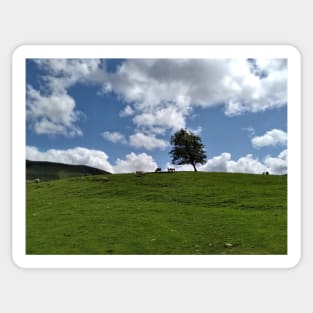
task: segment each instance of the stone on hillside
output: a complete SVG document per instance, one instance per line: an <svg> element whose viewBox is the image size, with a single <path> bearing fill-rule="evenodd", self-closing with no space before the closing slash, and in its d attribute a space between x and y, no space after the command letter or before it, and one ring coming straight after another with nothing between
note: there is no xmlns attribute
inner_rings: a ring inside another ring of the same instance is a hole
<svg viewBox="0 0 313 313"><path fill-rule="evenodd" d="M229 248L233 247L233 244L229 243L225 243L224 246L225 248Z"/></svg>

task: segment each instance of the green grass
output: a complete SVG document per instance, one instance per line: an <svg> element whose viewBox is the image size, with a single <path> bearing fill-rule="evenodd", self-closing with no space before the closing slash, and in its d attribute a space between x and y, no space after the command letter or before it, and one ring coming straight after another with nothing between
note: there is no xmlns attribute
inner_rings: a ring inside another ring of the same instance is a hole
<svg viewBox="0 0 313 313"><path fill-rule="evenodd" d="M27 183L26 254L287 254L287 176L269 176L245 174L177 172L166 174L153 173L138 177L133 174L118 174L106 176L109 180L104 182L103 175L64 179L38 183ZM227 242L234 245L228 249L223 246Z"/></svg>

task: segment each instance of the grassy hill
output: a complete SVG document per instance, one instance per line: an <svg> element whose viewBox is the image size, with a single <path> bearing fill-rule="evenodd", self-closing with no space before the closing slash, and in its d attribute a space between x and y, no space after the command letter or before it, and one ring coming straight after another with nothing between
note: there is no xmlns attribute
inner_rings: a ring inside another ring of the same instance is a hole
<svg viewBox="0 0 313 313"><path fill-rule="evenodd" d="M27 183L27 254L34 254L287 254L287 177L223 173L177 172L165 174L152 173L141 176L129 174L102 175L70 178L38 183ZM232 243L231 247L225 247L225 243Z"/></svg>
<svg viewBox="0 0 313 313"><path fill-rule="evenodd" d="M100 169L82 165L71 165L67 164L50 162L42 161L32 161L26 160L26 180L33 180L37 178L41 180L48 180L65 178L70 177L87 175L91 175L110 174Z"/></svg>

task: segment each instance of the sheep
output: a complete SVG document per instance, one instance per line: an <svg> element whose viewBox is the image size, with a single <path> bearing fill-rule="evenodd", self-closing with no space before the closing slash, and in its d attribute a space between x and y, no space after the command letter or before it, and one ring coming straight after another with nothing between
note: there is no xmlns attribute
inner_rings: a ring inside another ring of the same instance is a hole
<svg viewBox="0 0 313 313"><path fill-rule="evenodd" d="M35 183L40 183L40 179L38 178L36 178L35 181Z"/></svg>
<svg viewBox="0 0 313 313"><path fill-rule="evenodd" d="M168 172L175 172L175 168L168 168L168 170L167 168Z"/></svg>
<svg viewBox="0 0 313 313"><path fill-rule="evenodd" d="M162 169L158 167L159 168L156 168L155 172L161 172L162 170Z"/></svg>
<svg viewBox="0 0 313 313"><path fill-rule="evenodd" d="M144 171L136 171L135 175L136 173L136 176L143 176L145 174Z"/></svg>

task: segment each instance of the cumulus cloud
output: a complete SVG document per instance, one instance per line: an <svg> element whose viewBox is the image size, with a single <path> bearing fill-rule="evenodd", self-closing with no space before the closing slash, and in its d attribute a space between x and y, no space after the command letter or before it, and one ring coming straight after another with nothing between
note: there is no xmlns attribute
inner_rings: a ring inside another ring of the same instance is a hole
<svg viewBox="0 0 313 313"><path fill-rule="evenodd" d="M189 164L179 165L174 165L169 162L167 162L166 167L164 170L167 170L167 168L175 168L175 171L194 171L193 166Z"/></svg>
<svg viewBox="0 0 313 313"><path fill-rule="evenodd" d="M121 116L119 117L125 117L130 116L134 114L134 111L130 105L126 105L126 106L123 111L121 111L119 115Z"/></svg>
<svg viewBox="0 0 313 313"><path fill-rule="evenodd" d="M79 119L80 113L79 111L75 110L75 100L66 93L52 94L48 96L43 95L38 91L29 86L27 87L27 98L26 115L35 132L38 134L45 134L60 135L58 134L73 136L82 134L81 130L75 126L75 122Z"/></svg>
<svg viewBox="0 0 313 313"><path fill-rule="evenodd" d="M147 153L136 154L133 152L129 154L128 154L124 160L122 159L117 159L116 163L114 167L114 172L117 173L126 173L138 171L147 171L145 172L153 171L158 167L157 164L152 157L152 156L145 154Z"/></svg>
<svg viewBox="0 0 313 313"><path fill-rule="evenodd" d="M26 157L28 160L58 162L67 164L86 165L98 168L113 173L128 173L138 171L154 171L158 166L153 157L145 153L137 154L133 152L125 156L125 159L118 158L114 165L110 163L108 155L103 151L77 147L65 150L59 149L50 149L46 151L41 151L36 147L26 146ZM198 171L213 172L225 172L254 173L259 174L265 171L269 171L270 173L279 175L283 174L287 174L287 150L283 150L278 156L274 157L270 156L266 156L262 163L250 154L233 161L230 153L223 153L208 160L204 165L198 166ZM178 171L193 171L192 165L174 165L167 163L166 167L174 167Z"/></svg>
<svg viewBox="0 0 313 313"><path fill-rule="evenodd" d="M133 118L133 122L139 127L153 131L157 127L163 129L172 129L174 132L182 128L185 128L185 118L188 112L188 109L181 109L176 107L172 104L168 103L162 105L166 106L162 108L158 108L154 111L153 109L148 112L143 112L139 113Z"/></svg>
<svg viewBox="0 0 313 313"><path fill-rule="evenodd" d="M198 168L200 171L219 172L228 172L249 173L261 173L267 170L266 166L256 159L250 154L240 158L236 161L231 159L231 153L222 153L221 155L213 157L213 158L208 160L205 164Z"/></svg>
<svg viewBox="0 0 313 313"><path fill-rule="evenodd" d="M227 172L228 170L228 164L231 159L231 154L229 153L222 153L221 155L213 157L212 159L207 160L207 162L199 168L199 170L204 171L223 172Z"/></svg>
<svg viewBox="0 0 313 313"><path fill-rule="evenodd" d="M26 94L27 118L30 123L30 125L37 134L68 135L70 136L81 135L82 131L75 125L82 113L77 111L75 100L68 94L67 89L77 83L86 83L103 81L104 73L100 68L101 61L94 59L39 59L34 60L42 72L40 90L36 90L30 85L27 86Z"/></svg>
<svg viewBox="0 0 313 313"><path fill-rule="evenodd" d="M196 166L199 171L208 172L216 172L249 173L253 173L258 174L268 170L268 167L250 154L242 157L237 160L233 160L230 153L225 152L217 156L211 157L213 158L207 160L205 164ZM169 163L166 165L169 167L174 167L178 171L193 171L193 167L187 164L185 165L173 165Z"/></svg>
<svg viewBox="0 0 313 313"><path fill-rule="evenodd" d="M245 156L240 158L236 161L230 160L228 164L228 172L248 173L252 173L257 174L261 173L267 169L265 165L260 162L259 160L254 158L253 155L249 154Z"/></svg>
<svg viewBox="0 0 313 313"><path fill-rule="evenodd" d="M85 165L101 169L113 173L128 173L138 171L154 171L158 167L152 156L145 153L137 154L133 152L125 156L125 159L117 159L114 165L109 162L109 157L104 151L89 149L81 147L77 147L70 149L63 150L61 149L50 149L46 151L40 151L37 147L31 146L26 146L26 159L34 161L47 161L54 162L77 165Z"/></svg>
<svg viewBox="0 0 313 313"><path fill-rule="evenodd" d="M113 143L123 143L123 144L127 143L127 141L124 135L118 132L114 132L106 131L102 133L102 137L106 140L111 141Z"/></svg>
<svg viewBox="0 0 313 313"><path fill-rule="evenodd" d="M267 156L264 161L270 172L270 173L277 174L287 174L287 167L288 169L287 162L288 162L287 157L287 150L284 150L276 157Z"/></svg>
<svg viewBox="0 0 313 313"><path fill-rule="evenodd" d="M41 59L35 61L43 73L41 80L42 88L36 91L45 101L36 100L31 95L32 89L28 89L28 105L29 111L28 118L32 120L32 125L35 132L40 133L68 134L77 135L81 132L75 124L78 120L78 113L75 108L75 101L67 93L68 88L78 83L85 84L96 84L105 92L113 92L125 102L125 108L120 112L120 116L131 116L136 128L147 134L151 133L160 134L169 129L173 131L186 127L186 120L194 108L198 106L206 108L218 105L224 105L226 115L237 115L247 112L256 112L279 107L285 105L287 100L287 64L285 59L267 59L261 60L247 59L129 59L122 62L115 72L108 72L105 67L105 62L98 59ZM44 118L32 113L48 103L54 106L56 98L61 98L65 112L76 118L71 120L71 128L62 121L52 121L48 112Z"/></svg>
<svg viewBox="0 0 313 313"><path fill-rule="evenodd" d="M132 147L137 148L143 148L147 150L159 149L163 149L167 147L169 143L164 140L156 138L157 137L153 134L147 134L140 132L135 132L137 133L130 135L126 140L126 137L122 134L118 132L114 132L106 131L101 134L104 139L112 142L115 143L127 144Z"/></svg>
<svg viewBox="0 0 313 313"><path fill-rule="evenodd" d="M129 142L130 146L137 148L144 148L148 150L152 150L157 148L159 149L163 149L167 147L168 143L164 140L159 139L157 138L153 135L147 135L143 133L139 132L138 132L130 136L129 137Z"/></svg>
<svg viewBox="0 0 313 313"><path fill-rule="evenodd" d="M251 154L241 157L237 160L232 160L231 154L226 152L212 158L208 160L205 164L198 166L198 171L211 172L221 172L244 173L250 173L259 174L268 171L272 174L277 175L287 174L287 150L283 150L277 157L267 156L261 161L255 157ZM167 167L174 167L178 171L192 171L193 169L191 165L173 165L168 162Z"/></svg>
<svg viewBox="0 0 313 313"><path fill-rule="evenodd" d="M287 133L281 130L277 129L273 129L271 130L266 132L264 135L260 136L253 137L251 141L253 146L256 148L260 148L268 146L275 146L280 145L285 146L287 143Z"/></svg>
<svg viewBox="0 0 313 313"><path fill-rule="evenodd" d="M126 103L133 105L134 116L133 121L138 127L149 127L156 126L174 130L184 127L186 118L195 106L210 107L223 104L225 108L225 114L232 116L248 112L256 112L279 107L285 105L287 100L287 65L285 60L279 59L260 60L232 59L129 59L122 63L115 73L108 74L104 83L104 90L117 93Z"/></svg>
<svg viewBox="0 0 313 313"><path fill-rule="evenodd" d="M105 71L103 71L101 67L102 63L100 59L37 59L33 61L35 61L44 74L42 78L44 83L44 87L49 89L51 93L63 92L68 88L79 82L82 83L98 83L102 82L105 77Z"/></svg>
<svg viewBox="0 0 313 313"><path fill-rule="evenodd" d="M37 147L27 146L26 149L26 159L34 161L46 161L63 163L68 164L81 165L85 165L101 169L112 173L114 171L112 166L108 160L108 155L102 151L84 148L82 147L77 147L70 149L65 150L51 149L43 152L39 151Z"/></svg>
<svg viewBox="0 0 313 313"><path fill-rule="evenodd" d="M189 131L193 133L193 134L200 135L201 134L203 129L202 128L201 126L196 127L198 128L192 129L194 128L189 128Z"/></svg>

